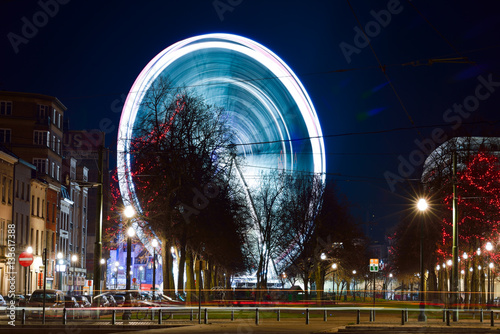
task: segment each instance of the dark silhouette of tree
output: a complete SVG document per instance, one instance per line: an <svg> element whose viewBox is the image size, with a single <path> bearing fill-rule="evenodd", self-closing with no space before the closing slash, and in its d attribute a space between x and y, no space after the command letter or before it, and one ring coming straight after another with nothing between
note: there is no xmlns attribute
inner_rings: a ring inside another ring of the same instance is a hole
<svg viewBox="0 0 500 334"><path fill-rule="evenodd" d="M242 205L234 203L242 200L240 196L228 187L231 167L233 160L233 135L227 114L223 109L206 104L201 96L189 91L172 89L167 79L159 78L153 85L144 98L134 132L135 136L130 144L131 168L130 172L144 217L139 217L138 221L146 221L158 235L162 243L161 253L163 260L164 288L167 292L174 291L173 263L172 246L178 263L178 291L184 292L184 270L187 259L191 267L186 269L188 276L188 290L193 288L194 273L193 269L194 261L208 254L220 255L220 250L216 248L226 240L221 239L224 235L209 233L219 228L231 236L238 235L241 229L234 224L229 224L229 218L242 211L234 209ZM226 256L234 255L239 259L219 261L221 265L234 265L242 256L231 242L231 251ZM239 270L242 266L226 268L231 271ZM233 238L236 243L242 238ZM214 255L212 259L221 259ZM210 282L206 276L204 282Z"/></svg>

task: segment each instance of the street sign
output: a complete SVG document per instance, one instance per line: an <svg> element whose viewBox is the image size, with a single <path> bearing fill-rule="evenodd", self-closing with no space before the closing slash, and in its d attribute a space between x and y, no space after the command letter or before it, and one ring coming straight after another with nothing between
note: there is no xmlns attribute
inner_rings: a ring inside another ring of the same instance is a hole
<svg viewBox="0 0 500 334"><path fill-rule="evenodd" d="M21 266L25 267L29 267L33 262L33 256L32 254L27 252L24 252L20 254L18 259Z"/></svg>
<svg viewBox="0 0 500 334"><path fill-rule="evenodd" d="M378 272L379 270L379 259L370 259L370 272Z"/></svg>

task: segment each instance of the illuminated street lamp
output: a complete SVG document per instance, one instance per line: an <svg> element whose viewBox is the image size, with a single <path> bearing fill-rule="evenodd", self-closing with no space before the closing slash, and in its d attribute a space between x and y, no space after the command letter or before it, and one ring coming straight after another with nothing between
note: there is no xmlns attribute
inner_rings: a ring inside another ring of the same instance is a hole
<svg viewBox="0 0 500 334"><path fill-rule="evenodd" d="M331 267L334 272L334 281L333 288L334 300L336 300L336 292L335 287L337 275L337 267L338 269L337 263L333 263ZM338 285L337 287L337 292L338 290Z"/></svg>
<svg viewBox="0 0 500 334"><path fill-rule="evenodd" d="M491 290L492 292L491 286L492 288L491 281L491 269L493 268L493 264L491 263L489 263L487 271L488 281L488 285L486 303L487 308L490 304L491 305L492 300L491 299ZM490 262L490 255L493 248L493 245L490 243L492 242L487 242L485 246L485 248L488 252L488 262Z"/></svg>
<svg viewBox="0 0 500 334"><path fill-rule="evenodd" d="M424 277L423 254L423 246L424 234L423 229L424 221L424 217L423 213L428 209L428 204L425 199L421 198L417 203L417 208L422 214L420 225L420 287L419 291L420 307L420 312L417 320L424 323L427 319L425 312L425 297L424 292L425 282Z"/></svg>
<svg viewBox="0 0 500 334"><path fill-rule="evenodd" d="M153 301L155 300L156 284L156 248L158 247L158 243L157 239L153 239L151 243L151 244L153 248L153 284L152 289L153 287Z"/></svg>
<svg viewBox="0 0 500 334"><path fill-rule="evenodd" d="M66 265L64 260L63 259L63 255L60 251L57 255L56 270L59 274L59 288L60 290L64 290L63 285L63 275L62 275L66 270Z"/></svg>
<svg viewBox="0 0 500 334"><path fill-rule="evenodd" d="M354 276L353 296L353 301L355 301L356 295L356 280ZM352 271L353 276L356 275L357 271L355 270Z"/></svg>
<svg viewBox="0 0 500 334"><path fill-rule="evenodd" d="M76 287L75 279L76 271L76 263L78 259L77 255L73 254L71 258L71 260L73 268L73 274L72 279L73 277L72 286L73 284L73 288L72 290L74 295L74 291Z"/></svg>

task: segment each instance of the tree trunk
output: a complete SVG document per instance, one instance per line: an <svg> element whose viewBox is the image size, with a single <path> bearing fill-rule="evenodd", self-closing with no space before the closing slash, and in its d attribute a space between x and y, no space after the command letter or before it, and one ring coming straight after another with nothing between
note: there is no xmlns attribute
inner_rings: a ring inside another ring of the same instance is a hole
<svg viewBox="0 0 500 334"><path fill-rule="evenodd" d="M170 242L166 239L162 239L162 246L161 250L162 258L163 264L162 262L163 282L163 293L168 296L174 297L175 293L175 289L173 277L173 261L172 256L170 250Z"/></svg>
<svg viewBox="0 0 500 334"><path fill-rule="evenodd" d="M186 231L184 230L181 237L180 242L179 248L178 269L178 281L177 286L178 292L180 295L184 294L184 271L186 259Z"/></svg>
<svg viewBox="0 0 500 334"><path fill-rule="evenodd" d="M207 260L208 264L208 270L203 270L203 293L205 302L208 302L209 300L210 289L211 279L211 269L212 265L209 260Z"/></svg>
<svg viewBox="0 0 500 334"><path fill-rule="evenodd" d="M185 250L186 256L186 300L188 303L192 301L192 294L195 293L194 274L193 257L192 252L186 248L186 252Z"/></svg>

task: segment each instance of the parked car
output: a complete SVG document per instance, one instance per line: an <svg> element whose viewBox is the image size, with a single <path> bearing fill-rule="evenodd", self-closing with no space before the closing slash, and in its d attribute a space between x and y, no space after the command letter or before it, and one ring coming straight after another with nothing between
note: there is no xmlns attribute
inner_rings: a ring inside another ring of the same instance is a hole
<svg viewBox="0 0 500 334"><path fill-rule="evenodd" d="M2 295L0 295L0 307L7 306L7 303Z"/></svg>
<svg viewBox="0 0 500 334"><path fill-rule="evenodd" d="M123 306L125 302L125 296L120 294L115 294L113 295L112 295L118 307Z"/></svg>
<svg viewBox="0 0 500 334"><path fill-rule="evenodd" d="M26 306L26 299L24 295L20 294L17 294L12 297L12 298L7 295L4 298L4 299L7 304L10 303L11 300L14 300L15 306L18 307L22 307Z"/></svg>
<svg viewBox="0 0 500 334"><path fill-rule="evenodd" d="M65 298L63 292L59 290L46 289L45 293L45 297L46 317L58 317L62 316L63 311L62 311L65 305ZM42 309L44 297L44 289L34 290L27 304L28 307L33 307L38 309L27 311L27 317L40 317L42 314Z"/></svg>
<svg viewBox="0 0 500 334"><path fill-rule="evenodd" d="M66 295L65 297L64 295L65 303L64 301L65 308L70 310L67 310L67 318L73 319L81 317L80 316L80 311L79 313L80 306L78 302L74 296L72 296Z"/></svg>
<svg viewBox="0 0 500 334"><path fill-rule="evenodd" d="M80 307L85 308L91 307L92 306L87 297L86 296L78 295L79 296L74 296L80 306Z"/></svg>

